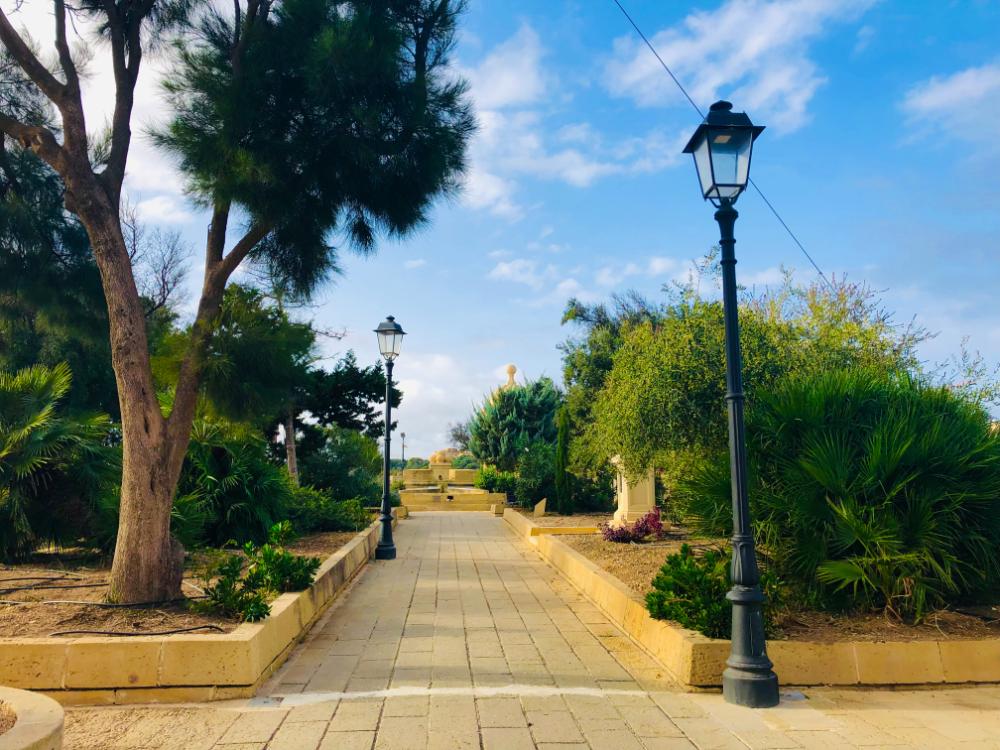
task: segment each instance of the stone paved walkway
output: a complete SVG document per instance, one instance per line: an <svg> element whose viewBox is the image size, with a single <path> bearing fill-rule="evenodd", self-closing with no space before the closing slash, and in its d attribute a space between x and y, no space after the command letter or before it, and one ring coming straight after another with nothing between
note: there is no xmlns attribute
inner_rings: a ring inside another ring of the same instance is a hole
<svg viewBox="0 0 1000 750"><path fill-rule="evenodd" d="M196 706L69 709L65 747L69 750L451 750L590 749L597 750L708 750L784 748L1000 748L1000 687L923 691L856 691L812 690L787 693L778 708L756 712L726 705L718 694L681 694L652 661L494 516L477 513L425 513L404 521L397 530L398 559L372 564L316 626L306 641L254 700Z"/></svg>

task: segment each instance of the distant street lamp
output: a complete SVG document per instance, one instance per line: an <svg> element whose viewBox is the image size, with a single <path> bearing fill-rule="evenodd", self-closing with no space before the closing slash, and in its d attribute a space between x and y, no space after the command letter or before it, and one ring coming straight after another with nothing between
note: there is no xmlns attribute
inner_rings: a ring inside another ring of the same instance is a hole
<svg viewBox="0 0 1000 750"><path fill-rule="evenodd" d="M778 681L766 652L762 610L764 600L752 533L747 485L747 465L744 423L744 398L735 270L734 227L738 214L733 205L747 186L753 143L765 128L753 125L746 113L734 113L730 102L720 101L712 105L708 114L683 151L693 154L703 196L716 206L715 218L720 226L727 372L727 393L733 520L732 553L732 590L726 595L732 604L731 650L723 676L723 693L727 702L750 707L770 707L779 703Z"/></svg>
<svg viewBox="0 0 1000 750"><path fill-rule="evenodd" d="M400 325L396 323L394 317L390 315L374 331L377 335L380 352L386 363L385 424L383 468L383 489L380 518L381 524L381 533L375 552L376 560L390 560L396 558L396 548L393 541L390 490L391 403L392 375L395 358L399 355L403 337L405 333Z"/></svg>
<svg viewBox="0 0 1000 750"><path fill-rule="evenodd" d="M406 434L405 432L401 432L401 460L405 469L405 440Z"/></svg>

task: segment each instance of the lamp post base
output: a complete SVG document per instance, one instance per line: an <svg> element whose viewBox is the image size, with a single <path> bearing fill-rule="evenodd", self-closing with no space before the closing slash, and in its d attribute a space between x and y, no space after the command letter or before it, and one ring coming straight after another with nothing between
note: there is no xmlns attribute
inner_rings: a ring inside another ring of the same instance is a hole
<svg viewBox="0 0 1000 750"><path fill-rule="evenodd" d="M779 702L779 688L777 676L773 671L761 672L753 672L731 668L724 669L723 678L723 695L727 703L753 708L767 708L776 706Z"/></svg>
<svg viewBox="0 0 1000 750"><path fill-rule="evenodd" d="M396 549L395 545L389 545L387 546L377 546L375 552L375 560L391 560L396 558Z"/></svg>

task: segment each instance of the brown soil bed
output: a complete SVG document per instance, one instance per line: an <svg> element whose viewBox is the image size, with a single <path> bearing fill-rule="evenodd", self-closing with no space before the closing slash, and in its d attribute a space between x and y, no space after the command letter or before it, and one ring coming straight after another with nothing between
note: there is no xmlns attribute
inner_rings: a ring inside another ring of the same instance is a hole
<svg viewBox="0 0 1000 750"><path fill-rule="evenodd" d="M17 717L11 706L4 702L0 702L0 735L2 735L10 730L15 725Z"/></svg>
<svg viewBox="0 0 1000 750"><path fill-rule="evenodd" d="M239 621L214 614L193 611L190 600L148 607L102 607L109 575L109 561L78 550L37 553L27 564L0 566L0 637L45 637L65 634L69 637L105 634L153 634L182 629L197 628L192 634L230 632L240 625ZM287 548L296 554L326 558L357 535L353 532L332 532L303 536ZM189 556L182 590L186 597L200 596L204 582L199 574L208 555L200 554ZM80 633L74 631L104 631L100 633Z"/></svg>
<svg viewBox="0 0 1000 750"><path fill-rule="evenodd" d="M919 625L905 624L880 614L862 614L832 613L798 610L781 613L778 618L778 639L827 642L851 640L860 641L907 641L1000 638L1000 605L967 608L964 612L943 610L932 613ZM652 589L652 581L662 565L667 554L678 551L682 543L688 542L695 550L718 547L724 540L692 539L679 529L674 529L662 540L637 544L624 544L604 541L599 535L561 536L560 540L576 550L643 596Z"/></svg>
<svg viewBox="0 0 1000 750"><path fill-rule="evenodd" d="M528 518L537 525L545 527L598 527L602 524L610 521L612 516L608 514L577 514L568 516L556 515L548 515L541 517L535 517L530 509L515 509L520 513Z"/></svg>

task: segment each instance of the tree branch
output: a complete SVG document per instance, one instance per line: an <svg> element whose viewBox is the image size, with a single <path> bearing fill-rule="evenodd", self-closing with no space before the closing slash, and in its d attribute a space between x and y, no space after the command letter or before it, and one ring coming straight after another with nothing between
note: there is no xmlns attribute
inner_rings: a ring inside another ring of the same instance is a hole
<svg viewBox="0 0 1000 750"><path fill-rule="evenodd" d="M25 148L30 150L40 157L60 174L67 167L66 153L59 144L54 134L45 127L25 124L0 112L0 131L15 139Z"/></svg>
<svg viewBox="0 0 1000 750"><path fill-rule="evenodd" d="M224 286L231 275L253 249L271 230L271 226L261 225L253 225L224 258L216 266L212 274L215 282Z"/></svg>
<svg viewBox="0 0 1000 750"><path fill-rule="evenodd" d="M66 93L71 96L78 95L80 88L79 76L68 45L66 30L66 10L64 0L54 0L55 12L56 37L55 42L61 66L66 78Z"/></svg>
<svg viewBox="0 0 1000 750"><path fill-rule="evenodd" d="M57 79L40 61L21 36L13 27L4 12L0 9L0 41L11 54L20 66L35 84L52 102L58 106L64 102L67 94L66 86Z"/></svg>

